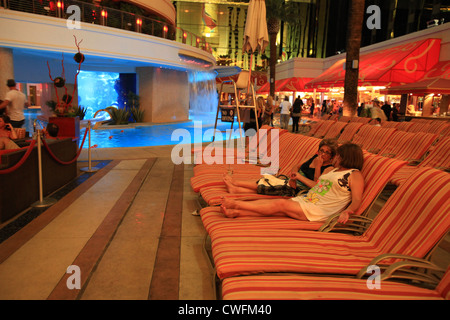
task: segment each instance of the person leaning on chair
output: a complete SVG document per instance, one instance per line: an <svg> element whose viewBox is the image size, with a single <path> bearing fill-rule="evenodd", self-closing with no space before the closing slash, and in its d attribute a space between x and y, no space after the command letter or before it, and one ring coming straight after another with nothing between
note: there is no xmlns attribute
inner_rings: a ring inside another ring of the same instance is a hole
<svg viewBox="0 0 450 320"><path fill-rule="evenodd" d="M24 106L28 104L27 101L26 96L16 88L16 83L14 79L8 79L6 85L8 86L9 90L6 95L4 101L0 105L0 110L6 109L6 114L10 117L11 121L11 125L15 128L21 128L25 122L24 111L23 113Z"/></svg>

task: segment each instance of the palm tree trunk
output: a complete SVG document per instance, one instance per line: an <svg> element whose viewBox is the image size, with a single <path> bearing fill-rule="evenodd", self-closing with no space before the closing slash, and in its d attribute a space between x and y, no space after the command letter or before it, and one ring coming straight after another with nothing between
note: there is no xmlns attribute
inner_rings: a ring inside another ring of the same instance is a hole
<svg viewBox="0 0 450 320"><path fill-rule="evenodd" d="M270 59L269 63L270 81L270 95L274 97L275 95L275 70L277 62L277 57L276 38L280 28L280 24L278 19L269 19L268 24L269 43L270 49Z"/></svg>
<svg viewBox="0 0 450 320"><path fill-rule="evenodd" d="M365 0L351 0L349 11L349 17L347 29L346 58L346 69L344 91L343 114L345 116L354 116L357 110L358 94L359 55L361 41L362 25L363 23ZM354 69L353 61L357 61L358 65Z"/></svg>

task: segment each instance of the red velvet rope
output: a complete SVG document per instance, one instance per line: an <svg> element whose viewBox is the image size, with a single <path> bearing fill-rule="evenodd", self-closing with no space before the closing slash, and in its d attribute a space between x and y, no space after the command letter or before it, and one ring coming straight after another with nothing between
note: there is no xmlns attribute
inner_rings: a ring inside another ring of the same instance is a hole
<svg viewBox="0 0 450 320"><path fill-rule="evenodd" d="M7 174L12 172L19 168L27 159L29 156L36 142L35 140L32 140L26 152L19 162L18 162L13 166L9 168L2 170L0 170L0 174Z"/></svg>
<svg viewBox="0 0 450 320"><path fill-rule="evenodd" d="M71 160L66 162L64 161L62 161L56 157L49 147L45 140L46 139L42 139L44 145L46 149L55 161L59 162L60 164L67 165L72 163L77 160L82 150L87 134L89 130L87 129L86 129L82 143L74 159Z"/></svg>

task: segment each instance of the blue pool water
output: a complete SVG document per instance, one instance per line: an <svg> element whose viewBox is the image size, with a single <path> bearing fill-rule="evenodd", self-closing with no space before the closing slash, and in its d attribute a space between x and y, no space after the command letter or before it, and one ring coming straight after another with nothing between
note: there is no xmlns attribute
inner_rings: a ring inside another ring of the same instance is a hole
<svg viewBox="0 0 450 320"><path fill-rule="evenodd" d="M115 128L107 129L103 125L101 129L95 130L91 130L91 146L98 148L137 147L157 146L166 145L175 145L181 143L211 142L214 128L216 113L199 113L190 115L190 121L179 123L154 125L148 124ZM227 122L221 122L219 118L216 129L224 132L216 132L216 136L215 140L219 141L228 139L228 133L225 131L231 129L231 123ZM27 132L33 133L33 122L40 113L39 109L29 109L25 112ZM237 130L240 127L236 121L233 125L232 138L238 138L239 134ZM80 141L84 137L86 129L83 127L80 132ZM89 148L87 136L83 148Z"/></svg>

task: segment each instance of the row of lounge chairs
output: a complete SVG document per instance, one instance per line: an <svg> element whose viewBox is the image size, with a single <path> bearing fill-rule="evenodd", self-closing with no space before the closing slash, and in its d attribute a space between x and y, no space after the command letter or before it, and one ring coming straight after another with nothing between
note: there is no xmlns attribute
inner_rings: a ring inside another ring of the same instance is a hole
<svg viewBox="0 0 450 320"><path fill-rule="evenodd" d="M198 164L194 167L194 176L191 179L192 188L197 191L207 205L199 211L210 245L210 251L221 299L450 299L450 272L439 267L430 262L433 251L447 234L450 226L450 176L447 171L450 165L449 154L450 136L436 133L411 133L396 128L377 127L355 121L344 122L347 123L336 138L340 143L350 141L360 144L364 150L364 164L362 171L366 184L360 209L354 214L346 225L338 224L336 215L324 222L307 222L282 217L239 217L232 220L223 216L219 206L227 196L236 199L280 198L256 194L233 195L228 193L223 181L223 174L232 171L234 176L242 179L259 179L262 167L259 164L239 163L238 164ZM276 128L262 127L258 134L251 138L259 148L263 141L273 141L265 153L260 154L260 162L271 158L271 147L274 141L268 138L277 137L279 156L277 160L278 173L289 173L293 165L309 159L317 151L321 138L287 132ZM395 190L375 217L368 217L373 204L388 183L395 183ZM370 289L366 277L367 267L375 265L383 270L379 289ZM419 162L419 165L412 166L412 158ZM233 157L236 162L245 158ZM358 129L348 125L359 124ZM247 149L245 153L247 157L251 150Z"/></svg>

